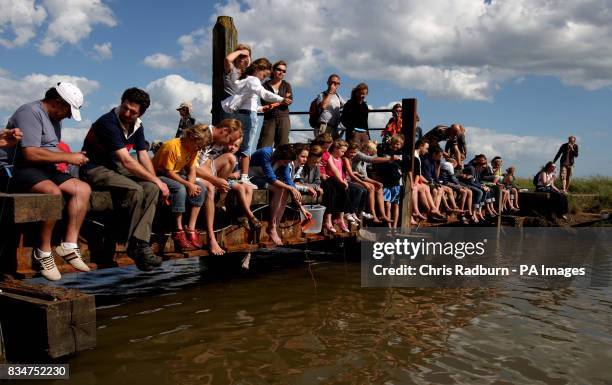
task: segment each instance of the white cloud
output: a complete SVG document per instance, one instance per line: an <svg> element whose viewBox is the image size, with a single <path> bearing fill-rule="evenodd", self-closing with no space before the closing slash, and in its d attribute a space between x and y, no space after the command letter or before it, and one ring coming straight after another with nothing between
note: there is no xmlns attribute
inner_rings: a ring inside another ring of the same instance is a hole
<svg viewBox="0 0 612 385"><path fill-rule="evenodd" d="M90 127L93 122L89 119L83 119L80 123L70 119L67 119L62 122L61 140L67 144L68 144L71 149L71 151L76 152L81 150L85 137Z"/></svg>
<svg viewBox="0 0 612 385"><path fill-rule="evenodd" d="M99 60L102 60L111 59L113 55L112 54L112 45L109 41L105 43L101 44L94 44L94 49L95 53L94 57Z"/></svg>
<svg viewBox="0 0 612 385"><path fill-rule="evenodd" d="M476 153L484 153L489 160L495 156L501 156L504 161L504 168L513 165L517 167L517 173L522 176L534 175L538 168L553 159L559 146L564 141L558 138L544 137L532 135L523 136L495 131L491 129L474 127L466 127L466 135L470 160Z"/></svg>
<svg viewBox="0 0 612 385"><path fill-rule="evenodd" d="M210 75L211 31L217 15L231 15L239 33L239 41L252 44L254 57L266 56L272 60L283 59L288 62L288 79L297 85L307 85L324 80L323 69L338 71L363 80L383 79L442 98L477 100L490 100L504 81L518 79L528 75L556 76L564 83L594 89L612 86L612 26L609 19L612 0L571 2L563 0L540 2L532 0L501 1L445 0L420 1L410 0L358 1L348 8L342 0L246 0L241 2L230 0L217 7L208 24L178 39L181 50L177 63L189 66L208 80ZM265 23L253 15L265 15Z"/></svg>
<svg viewBox="0 0 612 385"><path fill-rule="evenodd" d="M13 48L17 46L21 46L25 44L36 35L36 28L40 26L47 16L45 9L39 5L35 5L34 0L2 0L0 3L0 44L6 48ZM12 33L12 38L7 38L7 33L10 37Z"/></svg>
<svg viewBox="0 0 612 385"><path fill-rule="evenodd" d="M147 130L147 138L149 141L158 140L167 140L174 137L178 125L179 115L176 109L181 102L187 101L192 103L192 114L197 121L205 123L210 123L211 119L212 93L212 89L210 85L187 80L177 74L173 74L153 81L148 84L145 89L150 95L152 102L151 106L143 118L144 123Z"/></svg>
<svg viewBox="0 0 612 385"><path fill-rule="evenodd" d="M67 75L59 75L31 74L19 79L13 79L5 71L5 74L0 73L0 109L11 113L17 108L23 104L36 100L41 99L48 88L54 86L57 82L64 81L70 82L78 86L85 96L99 88L99 82L82 77ZM87 97L85 97L85 103L87 106Z"/></svg>
<svg viewBox="0 0 612 385"><path fill-rule="evenodd" d="M162 53L157 53L147 56L144 60L144 64L150 67L160 69L168 69L174 67L176 64L176 60L170 56Z"/></svg>
<svg viewBox="0 0 612 385"><path fill-rule="evenodd" d="M54 56L61 46L66 43L76 45L83 39L89 36L94 26L98 24L114 27L117 23L114 17L112 10L100 0L44 0L43 4L50 16L50 21L44 38L39 46L39 51L45 55Z"/></svg>

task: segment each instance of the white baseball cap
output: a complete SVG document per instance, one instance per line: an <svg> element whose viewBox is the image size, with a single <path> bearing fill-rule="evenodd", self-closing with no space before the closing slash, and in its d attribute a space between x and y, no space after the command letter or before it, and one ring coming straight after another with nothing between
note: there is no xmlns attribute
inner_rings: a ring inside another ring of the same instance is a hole
<svg viewBox="0 0 612 385"><path fill-rule="evenodd" d="M83 103L83 95L79 88L71 83L67 82L59 82L55 88L64 101L66 101L70 105L71 109L71 115L73 119L77 121L81 121L80 109Z"/></svg>

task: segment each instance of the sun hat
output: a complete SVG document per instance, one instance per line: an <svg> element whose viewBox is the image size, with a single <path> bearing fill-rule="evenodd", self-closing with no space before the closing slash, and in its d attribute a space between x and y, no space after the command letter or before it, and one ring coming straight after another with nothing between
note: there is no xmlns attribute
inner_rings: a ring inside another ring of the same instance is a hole
<svg viewBox="0 0 612 385"><path fill-rule="evenodd" d="M182 102L176 110L181 110L183 108L187 108L190 114L191 113L192 105L192 104L188 102Z"/></svg>
<svg viewBox="0 0 612 385"><path fill-rule="evenodd" d="M76 86L71 83L67 82L59 82L55 88L64 101L65 101L70 105L71 109L71 115L73 119L77 121L81 121L80 109L83 103L83 95L80 89Z"/></svg>

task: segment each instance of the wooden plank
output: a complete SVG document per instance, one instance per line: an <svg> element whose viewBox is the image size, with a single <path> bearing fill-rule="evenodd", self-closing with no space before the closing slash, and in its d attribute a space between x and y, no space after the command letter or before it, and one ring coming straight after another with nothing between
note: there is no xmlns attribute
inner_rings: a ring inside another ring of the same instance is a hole
<svg viewBox="0 0 612 385"><path fill-rule="evenodd" d="M408 177L411 173L414 163L414 153L417 119L417 101L414 97L409 99L402 99L402 132L405 138L403 156L407 170L405 180L404 196L402 201L400 226L404 228L409 228L412 214L412 178Z"/></svg>
<svg viewBox="0 0 612 385"><path fill-rule="evenodd" d="M95 212L113 211L114 205L113 207L112 194L108 191L92 191L90 198L90 206L89 210Z"/></svg>
<svg viewBox="0 0 612 385"><path fill-rule="evenodd" d="M96 343L96 325L95 300L93 296L81 293L75 290L39 285L28 284L20 281L10 280L0 282L0 319L4 333L7 358L12 361L57 358L95 347Z"/></svg>
<svg viewBox="0 0 612 385"><path fill-rule="evenodd" d="M212 52L213 70L212 119L212 124L217 124L221 119L221 104L224 94L223 76L224 72L224 60L227 55L233 51L237 44L237 40L238 34L231 17L225 16L219 16L213 30Z"/></svg>
<svg viewBox="0 0 612 385"><path fill-rule="evenodd" d="M0 209L2 209L2 217L0 220L4 223L12 224L34 222L46 220L57 220L61 219L62 207L62 197L58 195L36 194L8 194L0 193Z"/></svg>

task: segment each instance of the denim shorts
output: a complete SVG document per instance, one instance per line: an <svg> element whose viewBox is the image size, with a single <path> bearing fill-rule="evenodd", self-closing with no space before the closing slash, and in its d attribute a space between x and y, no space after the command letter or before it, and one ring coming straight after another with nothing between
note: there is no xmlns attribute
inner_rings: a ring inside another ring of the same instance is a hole
<svg viewBox="0 0 612 385"><path fill-rule="evenodd" d="M261 132L261 128L258 124L257 112L253 111L248 112L241 110L234 114L234 118L239 120L243 126L243 135L244 139L241 144L239 152L246 156L250 156L255 151L257 142L259 138Z"/></svg>
<svg viewBox="0 0 612 385"><path fill-rule="evenodd" d="M171 208L173 213L182 213L186 211L186 206L195 207L199 207L203 206L207 191L207 190L204 184L196 181L196 183L201 189L201 193L193 197L189 195L185 186L177 181L164 176L158 177L167 185L170 192Z"/></svg>
<svg viewBox="0 0 612 385"><path fill-rule="evenodd" d="M397 185L398 186L384 187L383 188L383 192L384 200L385 202L389 202L393 204L399 204L400 202L400 196L401 186Z"/></svg>

